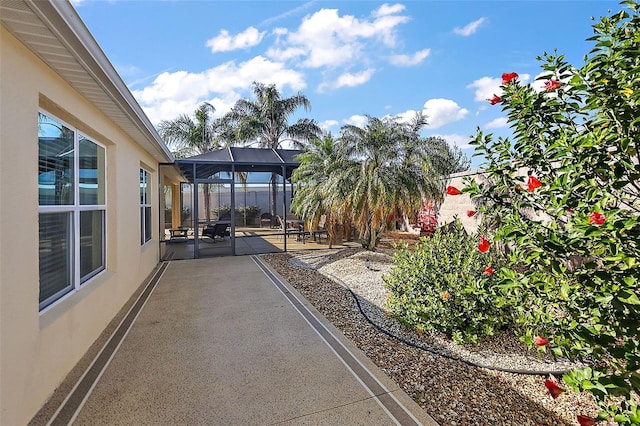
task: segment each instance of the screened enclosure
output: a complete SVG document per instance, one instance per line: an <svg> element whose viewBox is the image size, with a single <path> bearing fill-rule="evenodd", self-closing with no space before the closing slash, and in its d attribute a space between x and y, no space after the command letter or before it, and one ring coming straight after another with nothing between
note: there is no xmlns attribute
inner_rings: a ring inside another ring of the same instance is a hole
<svg viewBox="0 0 640 426"><path fill-rule="evenodd" d="M186 181L178 185L165 186L164 196L165 220L163 258L168 259L181 259L214 256L268 253L286 251L299 244L305 244L304 220L293 216L289 210L294 191L290 176L299 164L296 158L301 150L231 147L175 161ZM289 226L298 225L297 232Z"/></svg>

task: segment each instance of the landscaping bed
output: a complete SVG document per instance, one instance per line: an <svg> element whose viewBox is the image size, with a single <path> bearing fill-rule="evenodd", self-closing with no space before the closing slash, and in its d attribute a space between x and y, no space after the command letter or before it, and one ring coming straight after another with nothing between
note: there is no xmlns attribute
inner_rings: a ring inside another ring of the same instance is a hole
<svg viewBox="0 0 640 426"><path fill-rule="evenodd" d="M540 372L571 368L566 362L556 362L549 358L539 360L534 352L530 351L511 333L506 332L475 345L457 346L443 336L432 333L417 335L386 315L383 308L386 291L381 283L381 275L391 269L391 250L385 249L373 252L356 249L320 251L270 254L262 257L292 285L318 310L350 339L374 362L441 425L575 425L577 414L597 415L598 410L590 394L575 394L568 389L556 399L552 398L544 384L545 374L518 374L494 370L502 368ZM491 368L478 368L474 364L488 365Z"/></svg>

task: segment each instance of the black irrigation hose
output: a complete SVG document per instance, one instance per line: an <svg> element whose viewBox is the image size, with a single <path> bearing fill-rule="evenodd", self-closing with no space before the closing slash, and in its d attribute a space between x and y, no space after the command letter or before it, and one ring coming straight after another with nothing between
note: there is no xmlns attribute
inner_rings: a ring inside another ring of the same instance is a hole
<svg viewBox="0 0 640 426"><path fill-rule="evenodd" d="M434 350L407 340L394 334L375 323L364 311L361 305L358 297L349 286L333 274L326 274L332 279L348 290L355 301L358 308L361 314L367 321L371 325L380 332L395 340L414 348L451 360L460 362L473 367L486 369L495 371L526 375L537 375L546 376L551 375L562 376L572 370L561 370L539 371L535 371L523 369L514 369L484 365ZM295 265L302 268L314 270L318 272L315 268L305 266Z"/></svg>
<svg viewBox="0 0 640 426"><path fill-rule="evenodd" d="M477 363L461 358L443 353L437 351L415 343L407 340L394 334L389 331L384 329L370 319L364 311L356 294L347 286L338 279L344 287L348 289L355 301L362 316L375 328L382 333L402 343L417 349L448 359L461 362L474 367L503 372L527 375L541 375L545 376L550 375L556 375L560 376L570 371L571 370L542 371L536 371L504 368L500 367L488 366Z"/></svg>

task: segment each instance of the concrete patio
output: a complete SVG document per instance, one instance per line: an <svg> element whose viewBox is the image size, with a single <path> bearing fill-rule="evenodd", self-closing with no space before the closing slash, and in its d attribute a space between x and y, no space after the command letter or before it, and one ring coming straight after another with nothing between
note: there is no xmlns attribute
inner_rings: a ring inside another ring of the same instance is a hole
<svg viewBox="0 0 640 426"><path fill-rule="evenodd" d="M254 255L166 262L141 292L120 323L104 337L104 344L70 378L34 419L31 424L76 424L163 425L167 424L248 425L286 424L291 425L436 425L432 419L287 283Z"/></svg>
<svg viewBox="0 0 640 426"><path fill-rule="evenodd" d="M328 240L325 233L321 238L315 238L310 232L302 239L298 238L296 234L291 234L285 239L279 229L250 227L237 227L235 234L235 255L246 255L272 253L287 251L312 250L323 250L329 248ZM189 228L187 238L171 239L167 236L162 242L165 246L163 260L181 260L194 258L194 244L193 229ZM209 238L200 238L199 257L230 256L232 252L230 237L226 237L213 240ZM358 242L342 241L334 244L334 247L360 246Z"/></svg>

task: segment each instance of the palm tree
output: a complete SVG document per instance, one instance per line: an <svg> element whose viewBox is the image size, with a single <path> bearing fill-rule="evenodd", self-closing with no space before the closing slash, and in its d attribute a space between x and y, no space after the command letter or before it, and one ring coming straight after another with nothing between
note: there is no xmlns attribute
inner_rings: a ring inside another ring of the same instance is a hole
<svg viewBox="0 0 640 426"><path fill-rule="evenodd" d="M275 86L254 82L253 89L255 100L239 99L226 117L234 130L234 135L237 140L247 142L257 142L259 146L274 149L280 148L283 142L290 141L294 147L302 147L311 137L320 135L321 130L314 119L299 119L296 123L289 125L288 120L301 106L307 111L311 108L310 101L300 93L284 99ZM271 182L272 192L271 215L275 217L276 213L277 182L277 173L272 173Z"/></svg>
<svg viewBox="0 0 640 426"><path fill-rule="evenodd" d="M426 118L423 114L417 113L413 120L404 125L408 137L399 139L399 148L401 152L401 160L400 169L405 171L398 176L399 180L397 187L398 194L394 198L397 208L392 214L397 217L402 217L405 228L409 225L409 219L417 213L415 206L422 205L422 200L427 199L438 205L442 203L447 182L445 178L451 174L469 169L470 163L459 148L450 146L442 137L419 137L419 132L427 123Z"/></svg>
<svg viewBox="0 0 640 426"><path fill-rule="evenodd" d="M411 123L401 123L397 120L389 118L382 119L370 117L364 129L353 125L343 126L338 142L332 145L325 139L323 144L311 144L301 159L301 165L294 175L301 184L294 202L297 209L312 209L315 203L333 215L352 216L357 225L362 246L373 250L385 228L388 215L400 211L404 214L413 210L412 206L419 205L423 198L440 196L442 184L441 177L462 165L441 139L420 137L419 132L427 124L423 114L417 114ZM311 200L298 199L298 195L309 196Z"/></svg>
<svg viewBox="0 0 640 426"><path fill-rule="evenodd" d="M206 153L224 146L224 140L228 140L225 123L223 119L213 119L212 115L215 111L215 107L205 101L197 107L194 113L195 120L185 113L173 120L164 120L159 123L158 128L158 132L173 154L177 158L184 158L195 155Z"/></svg>
<svg viewBox="0 0 640 426"><path fill-rule="evenodd" d="M330 179L342 168L342 160L347 159L339 152L339 146L329 132L321 138L312 138L305 147L303 152L298 158L301 164L293 173L292 179L298 186L296 193L291 206L292 211L302 217L306 218L314 228L322 215L326 215L326 226L330 248L335 241L337 225L348 219L348 213L343 211L345 206L344 201L346 191L339 191L335 185L344 182Z"/></svg>
<svg viewBox="0 0 640 426"><path fill-rule="evenodd" d="M216 119L212 118L215 108L207 102L203 102L196 109L194 115L195 120L185 113L173 120L162 120L158 126L158 132L176 158L184 158L209 152L223 147L230 139L225 120L220 118ZM208 184L204 186L204 198L207 222L210 218L210 188Z"/></svg>

